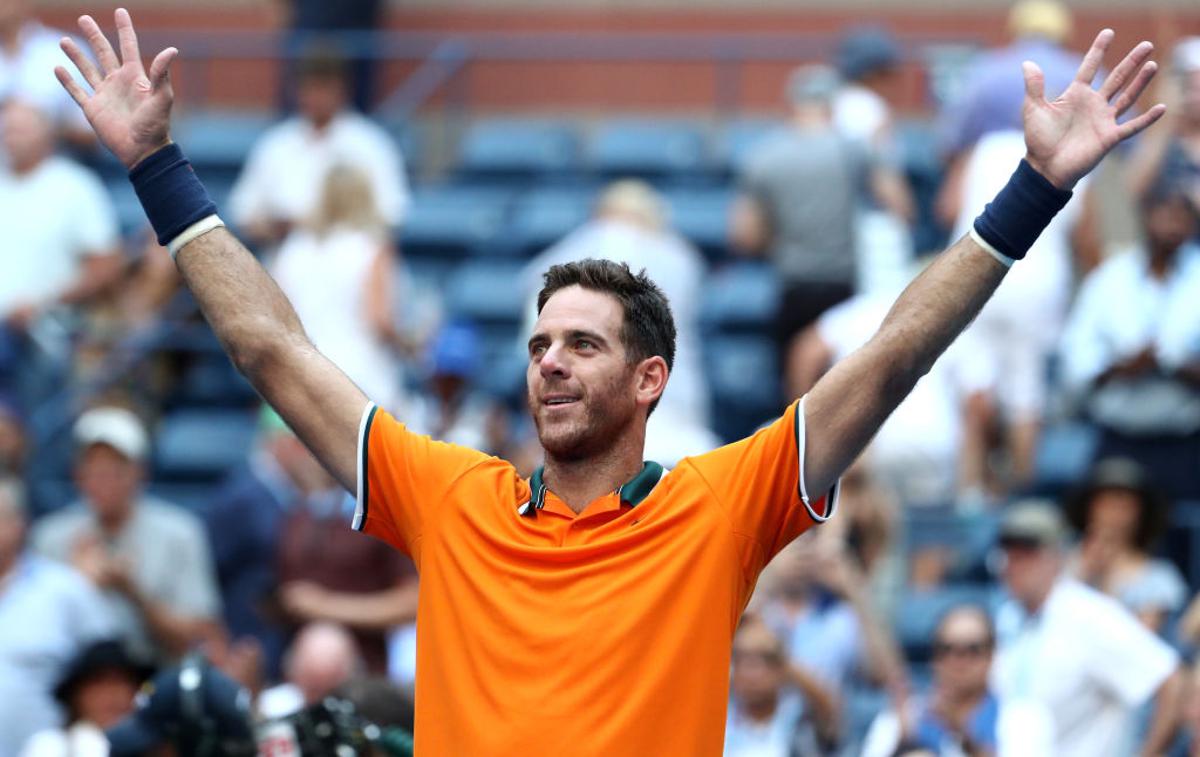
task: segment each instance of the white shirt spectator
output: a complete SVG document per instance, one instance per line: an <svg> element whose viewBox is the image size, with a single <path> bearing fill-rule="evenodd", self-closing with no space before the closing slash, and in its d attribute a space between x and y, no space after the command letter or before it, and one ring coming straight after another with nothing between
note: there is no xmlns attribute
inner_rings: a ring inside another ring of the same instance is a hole
<svg viewBox="0 0 1200 757"><path fill-rule="evenodd" d="M653 232L621 220L600 218L590 221L529 262L524 277L533 297L540 287L542 274L553 265L589 258L595 258L627 263L635 273L643 269L667 296L677 326L677 347L675 364L659 405L649 420L647 431L646 457L670 466L684 457L709 451L722 443L708 428L709 394L701 359L699 327L700 296L703 291L704 263L700 253L680 236L671 232Z"/></svg>
<svg viewBox="0 0 1200 757"><path fill-rule="evenodd" d="M103 731L91 723L80 722L66 729L49 729L36 733L25 745L19 757L107 757L110 753L110 744Z"/></svg>
<svg viewBox="0 0 1200 757"><path fill-rule="evenodd" d="M51 156L25 176L0 171L0 228L4 228L6 254L0 256L0 315L16 306L44 300L57 294L76 280L80 261L91 255L112 253L118 241L118 225L111 199L98 178L85 168L64 157Z"/></svg>
<svg viewBox="0 0 1200 757"><path fill-rule="evenodd" d="M1092 383L1115 362L1133 356L1148 346L1155 349L1160 365L1171 368L1197 356L1200 336L1200 248L1190 244L1178 250L1170 271L1162 281L1150 274L1148 256L1138 248L1113 256L1085 279L1073 307L1061 344L1063 378L1068 388L1085 401L1093 420L1122 433L1187 433L1200 429L1200 393L1169 377L1160 375L1113 379L1093 390Z"/></svg>
<svg viewBox="0 0 1200 757"><path fill-rule="evenodd" d="M379 216L392 226L399 226L403 220L410 200L402 154L384 130L362 115L342 111L323 130L318 132L305 119L294 117L269 129L254 147L229 199L230 212L235 223L246 224L258 221L283 221L295 224L307 219L316 208L326 175L334 165L346 165L361 170L369 177Z"/></svg>
<svg viewBox="0 0 1200 757"><path fill-rule="evenodd" d="M99 593L80 575L69 568L31 554L20 558L13 572L0 586L0 755L15 755L34 733L61 725L61 711L51 692L69 663L88 644L113 635L115 627Z"/></svg>
<svg viewBox="0 0 1200 757"><path fill-rule="evenodd" d="M842 134L859 142L866 147L873 149L881 147L880 140L883 131L891 118L890 108L886 100L874 91L860 84L849 84L840 88L834 98L832 105L834 126Z"/></svg>
<svg viewBox="0 0 1200 757"><path fill-rule="evenodd" d="M1060 757L1114 757L1132 753L1136 709L1149 700L1180 663L1176 653L1114 600L1070 578L1061 578L1054 586L1040 611L1031 617L1014 601L1003 606L997 618L998 650L992 673L993 690L1002 698L1041 703L1054 719L1054 754Z"/></svg>
<svg viewBox="0 0 1200 757"><path fill-rule="evenodd" d="M995 757L1050 757L1054 756L1053 745L1052 720L1045 708L1030 702L1005 703L1001 701L995 724ZM889 708L881 713L873 720L863 741L860 757L893 757L903 738L903 724L896 710ZM948 742L941 744L936 757L968 757L957 743ZM920 713L912 711L908 713L909 721L914 722Z"/></svg>
<svg viewBox="0 0 1200 757"><path fill-rule="evenodd" d="M58 82L53 69L60 65L72 70L70 62L58 44L65 35L62 31L46 27L36 22L29 22L24 25L19 34L17 48L11 55L0 47L0 102L10 99L18 99L36 106L48 114L57 122L68 121L82 126L87 124L82 112Z"/></svg>
<svg viewBox="0 0 1200 757"><path fill-rule="evenodd" d="M989 345L989 352L996 363L995 374L1005 378L995 386L1002 409L1019 418L1039 418L1045 404L1046 384L1046 360L1053 351L1061 333L1073 283L1072 230L1077 222L1081 203L1076 199L1059 212L1038 238L1024 259L1012 268L969 330L977 333L980 341ZM1007 183L1026 151L1023 134L1019 131L996 131L982 137L972 151L964 171L962 209L952 237L956 239L966 234L985 207ZM1087 190L1086 178L1074 190L1077 197Z"/></svg>
<svg viewBox="0 0 1200 757"><path fill-rule="evenodd" d="M962 444L964 404L970 394L985 390L993 383L986 351L969 330L955 341L881 427L870 447L867 458L875 475L886 489L896 492L905 503L938 504L952 501L956 491L959 452ZM865 344L876 332L895 300L894 293L873 295L858 295L826 312L816 324L817 334L831 351L835 363Z"/></svg>
<svg viewBox="0 0 1200 757"><path fill-rule="evenodd" d="M767 722L755 722L744 716L739 710L735 702L731 702L728 711L723 757L789 757L792 753L797 740L797 731L803 712L802 701L795 695L784 695L779 700L773 717Z"/></svg>
<svg viewBox="0 0 1200 757"><path fill-rule="evenodd" d="M301 228L287 237L271 265L272 274L292 303L306 331L317 348L340 368L377 404L395 411L400 398L400 365L393 352L376 334L367 314L366 289L373 265L380 252L382 242L370 232L337 226L322 237Z"/></svg>

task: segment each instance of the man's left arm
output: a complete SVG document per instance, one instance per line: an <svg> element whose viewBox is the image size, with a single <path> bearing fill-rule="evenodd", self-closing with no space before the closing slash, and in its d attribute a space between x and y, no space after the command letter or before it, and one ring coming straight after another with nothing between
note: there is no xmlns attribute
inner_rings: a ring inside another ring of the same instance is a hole
<svg viewBox="0 0 1200 757"><path fill-rule="evenodd" d="M1138 754L1149 756L1165 754L1171 746L1179 725L1186 685L1186 678L1182 669L1177 668L1159 687L1155 694L1153 711L1145 739Z"/></svg>
<svg viewBox="0 0 1200 757"><path fill-rule="evenodd" d="M946 251L903 292L873 338L864 347L834 367L817 383L804 402L806 428L814 429L804 450L805 489L825 492L862 451L883 422L983 307L1015 259L1021 258L1069 195L1069 190L1121 141L1141 131L1160 118L1166 109L1160 104L1121 124L1117 121L1135 102L1156 71L1150 42L1139 43L1112 71L1097 90L1090 87L1114 33L1106 29L1098 35L1068 90L1051 102L1044 98L1044 76L1034 63L1024 63L1026 94L1023 111L1027 158L1008 185L978 219L972 232Z"/></svg>

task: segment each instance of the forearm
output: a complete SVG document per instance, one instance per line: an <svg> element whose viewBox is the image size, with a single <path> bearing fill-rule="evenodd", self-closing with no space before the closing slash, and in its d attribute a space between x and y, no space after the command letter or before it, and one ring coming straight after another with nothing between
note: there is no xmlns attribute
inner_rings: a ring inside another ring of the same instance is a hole
<svg viewBox="0 0 1200 757"><path fill-rule="evenodd" d="M117 283L123 271L123 262L119 252L109 252L99 255L91 256L84 261L82 274L65 289L59 292L54 298L55 304L73 305L87 302L102 294Z"/></svg>
<svg viewBox="0 0 1200 757"><path fill-rule="evenodd" d="M367 631L384 630L413 621L416 617L417 599L417 581L411 581L388 590L366 594L344 593L331 592L325 596L319 606L313 607L306 615L305 620L334 622L354 629Z"/></svg>
<svg viewBox="0 0 1200 757"><path fill-rule="evenodd" d="M1177 669L1160 687L1156 696L1153 715L1146 736L1139 754L1149 756L1164 754L1170 746L1177 730L1185 685L1185 679L1182 671Z"/></svg>
<svg viewBox="0 0 1200 757"><path fill-rule="evenodd" d="M814 716L813 721L828 736L836 736L839 726L840 705L838 696L814 675L802 667L793 663L788 665L788 679L803 697L805 706L811 710Z"/></svg>
<svg viewBox="0 0 1200 757"><path fill-rule="evenodd" d="M833 367L810 392L805 403L806 427L837 443L807 445L805 461L807 491L824 493L861 452L889 414L894 410L937 359L975 317L1003 279L1008 269L980 246L968 235L951 247L908 286L892 308L875 336L862 348Z"/></svg>
<svg viewBox="0 0 1200 757"><path fill-rule="evenodd" d="M187 617L174 613L161 603L150 598L135 590L128 597L140 613L153 639L173 656L181 656L202 640L210 637L214 624L211 619Z"/></svg>

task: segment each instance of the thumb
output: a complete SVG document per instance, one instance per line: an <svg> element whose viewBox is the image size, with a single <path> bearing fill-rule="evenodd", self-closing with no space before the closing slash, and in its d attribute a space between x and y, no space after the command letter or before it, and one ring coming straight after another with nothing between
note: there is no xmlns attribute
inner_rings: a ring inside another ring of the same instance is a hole
<svg viewBox="0 0 1200 757"><path fill-rule="evenodd" d="M177 48L173 47L168 47L159 53L153 60L148 74L153 90L156 91L169 84L169 66L178 54Z"/></svg>
<svg viewBox="0 0 1200 757"><path fill-rule="evenodd" d="M1044 74L1037 64L1031 61L1024 61L1022 64L1022 70L1024 78L1026 97L1031 99L1036 103L1040 103L1045 100L1044 93Z"/></svg>

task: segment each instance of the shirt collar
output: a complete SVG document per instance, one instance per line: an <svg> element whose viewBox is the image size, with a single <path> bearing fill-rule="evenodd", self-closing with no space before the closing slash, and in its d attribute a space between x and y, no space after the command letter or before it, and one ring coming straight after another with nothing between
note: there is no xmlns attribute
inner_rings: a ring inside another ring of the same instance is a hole
<svg viewBox="0 0 1200 757"><path fill-rule="evenodd" d="M640 472L616 490L622 504L634 508L647 497L664 474L664 466L652 461L645 461ZM544 482L544 467L539 467L530 478L530 499L518 508L518 513L525 517L536 517L537 511L544 508L548 489Z"/></svg>

